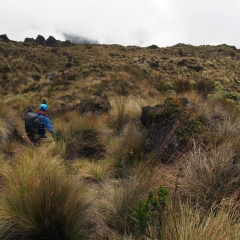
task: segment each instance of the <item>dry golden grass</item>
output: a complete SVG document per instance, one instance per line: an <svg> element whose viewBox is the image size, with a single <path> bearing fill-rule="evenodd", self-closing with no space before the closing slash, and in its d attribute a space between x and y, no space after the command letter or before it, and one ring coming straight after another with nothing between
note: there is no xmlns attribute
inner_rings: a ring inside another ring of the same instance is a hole
<svg viewBox="0 0 240 240"><path fill-rule="evenodd" d="M213 204L217 204L223 200L221 199L227 199L232 198L235 194L239 193L240 173L240 169L238 161L235 154L232 149L232 143L225 143L217 147L216 147L210 151L206 151L200 148L201 147L196 147L187 154L184 160L186 165L183 165L182 176L179 180L179 188L180 194L182 194L186 197L191 199L194 203L198 202L202 207L206 208L210 208ZM238 198L239 201L239 195Z"/></svg>
<svg viewBox="0 0 240 240"><path fill-rule="evenodd" d="M77 111L66 114L59 120L55 122L55 126L56 132L55 136L56 148L55 152L61 148L61 152L65 158L69 159L90 157L102 157L106 150L106 146L108 139L112 134L112 130L108 126L107 120L104 116L100 116L89 114L82 117Z"/></svg>
<svg viewBox="0 0 240 240"><path fill-rule="evenodd" d="M115 151L115 159L121 163L119 164L125 167L130 166L137 164L142 160L145 141L145 137L144 133L141 132L138 126L134 123L127 123L119 137L119 142L117 147Z"/></svg>
<svg viewBox="0 0 240 240"><path fill-rule="evenodd" d="M124 129L124 125L130 122L135 122L139 120L142 112L142 107L150 105L151 106L164 103L164 99L163 95L160 95L155 98L151 97L146 98L146 99L140 96L131 95L127 97L112 97L110 100L111 108L109 114L110 121L113 127L116 131L118 133L119 133Z"/></svg>
<svg viewBox="0 0 240 240"><path fill-rule="evenodd" d="M27 149L19 156L18 160L13 164L11 169L4 170L4 189L1 193L0 210L1 215L0 226L0 238L8 240L13 239L77 239L80 237L88 236L92 233L91 224L91 213L90 208L95 197L94 194L89 192L79 180L79 178L68 173L63 165L62 161L55 158L50 158L45 148L40 147L37 149Z"/></svg>
<svg viewBox="0 0 240 240"><path fill-rule="evenodd" d="M1 196L0 205L1 216L0 223L0 238L9 240L14 239L41 239L45 238L58 239L121 239L139 239L134 230L135 224L132 213L140 201L146 199L150 190L155 191L160 185L168 188L174 201L169 203L164 221L165 239L239 239L239 162L239 113L229 101L239 104L238 94L230 94L232 90L237 93L238 81L235 73L239 71L238 52L231 47L221 46L226 52L234 51L235 59L224 55L216 49L206 46L197 48L204 56L205 60L196 56L197 64L204 66L204 73L177 64L184 59L178 52L183 49L185 54L192 54L193 46L183 45L166 48L151 49L134 46L124 47L116 45L75 45L67 47L61 46L53 53L50 48L38 45L12 42L6 44L0 40L1 47L9 50L10 58L1 56L0 71L4 70L5 65L9 66L8 72L0 73L0 90L2 103L0 109L0 192ZM147 106L163 105L166 97L186 97L190 103L196 105L197 117L208 123L214 124L213 129L221 141L209 142L209 146L196 146L181 159L170 165L166 165L155 162L155 166L145 165L141 157L144 141L144 132L140 126L140 118L142 107ZM50 109L49 114L56 131L52 143L44 143L38 147L26 150L27 142L14 141L16 137L24 135L24 124L21 118L23 109L30 104L38 106L43 96L47 96ZM100 116L88 115L81 117L78 112L70 112L81 99L96 96L110 102L112 107L109 113ZM212 97L231 97L225 101L208 100L206 91L213 91ZM178 92L188 90L194 87L205 94L205 98L193 91L176 94L173 87ZM58 77L52 81L44 79L48 72L56 72ZM159 69L150 68L149 63L159 61ZM177 89L173 82L180 78L181 88ZM212 64L216 64L218 72L213 70ZM73 235L63 235L68 229ZM12 52L19 52L22 57L16 56ZM34 75L42 78L34 81ZM220 79L222 83L217 85L215 81ZM182 197L181 201L177 197L177 192ZM67 162L69 156L75 159ZM157 86L166 88L157 90ZM209 61L214 57L216 62ZM186 89L183 83L189 84ZM76 79L68 79L72 75ZM91 155L85 155L89 150ZM72 67L65 67L70 63ZM234 203L236 208L231 208Z"/></svg>
<svg viewBox="0 0 240 240"><path fill-rule="evenodd" d="M108 225L116 235L119 234L125 235L134 232L135 226L135 221L133 218L132 214L138 205L140 200L145 200L148 196L149 191L156 191L162 182L162 174L158 171L147 164L141 164L136 167L130 171L129 177L122 179L103 182L101 191L102 199L97 203L101 206L102 212ZM112 240L113 238L111 235L110 237Z"/></svg>
<svg viewBox="0 0 240 240"><path fill-rule="evenodd" d="M218 240L220 239L225 240L235 240L239 239L240 235L239 210L239 206L235 206L228 202L222 202L217 208L217 210L213 208L206 212L202 212L198 206L193 206L189 203L181 203L183 202L176 203L170 202L167 206L163 223L164 239L173 240L207 240L205 239Z"/></svg>
<svg viewBox="0 0 240 240"><path fill-rule="evenodd" d="M111 160L104 159L97 161L99 162L90 161L87 159L81 159L80 161L78 160L73 161L70 165L70 166L72 170L73 171L78 173L80 178L84 180L83 181L91 183L91 182L95 182L99 183L105 181L113 175L116 170L116 169Z"/></svg>
<svg viewBox="0 0 240 240"><path fill-rule="evenodd" d="M16 111L14 111L10 105L8 103L2 102L1 106L0 107L0 142L2 143L9 140L11 137L11 141L18 138L23 135L24 131L21 120L18 116Z"/></svg>

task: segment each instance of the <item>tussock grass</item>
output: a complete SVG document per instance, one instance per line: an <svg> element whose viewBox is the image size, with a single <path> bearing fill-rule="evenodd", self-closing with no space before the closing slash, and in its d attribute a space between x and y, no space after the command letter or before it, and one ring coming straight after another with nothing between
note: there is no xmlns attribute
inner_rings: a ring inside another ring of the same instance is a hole
<svg viewBox="0 0 240 240"><path fill-rule="evenodd" d="M109 113L110 121L111 122L113 127L118 134L124 129L124 125L130 122L138 122L140 118L142 110L142 107L150 105L151 106L164 103L164 99L163 95L160 95L154 98L150 97L146 98L146 99L139 96L131 95L132 96L124 97L113 97L110 99L111 109Z"/></svg>
<svg viewBox="0 0 240 240"><path fill-rule="evenodd" d="M95 195L91 195L77 178L67 173L62 161L55 158L48 158L48 152L41 148L38 149L28 149L22 153L17 162L13 163L12 168L4 172L4 189L1 193L0 210L1 215L0 226L0 238L8 240L11 239L70 239L87 238L90 234L90 209Z"/></svg>
<svg viewBox="0 0 240 240"><path fill-rule="evenodd" d="M88 159L82 159L80 160L76 160L71 163L71 168L73 171L78 173L80 177L83 181L91 183L91 182L95 182L99 183L105 181L113 175L116 169L115 168L111 161L106 159L99 160L98 162L89 161Z"/></svg>
<svg viewBox="0 0 240 240"><path fill-rule="evenodd" d="M0 106L0 142L2 143L9 140L11 138L15 139L19 137L23 134L23 128L21 125L20 120L17 114L8 104L3 102Z"/></svg>
<svg viewBox="0 0 240 240"><path fill-rule="evenodd" d="M82 157L88 157L90 158L95 157L97 158L102 157L105 152L106 145L108 138L112 133L111 129L108 126L107 120L103 117L91 114L81 117L78 112L72 112L65 115L60 121L56 121L56 131L55 138L56 142L60 144L60 148L63 145L65 150L64 157L70 159Z"/></svg>
<svg viewBox="0 0 240 240"><path fill-rule="evenodd" d="M102 210L107 222L107 225L115 232L119 234L129 234L134 232L135 225L135 221L132 215L138 205L140 200L145 200L148 196L150 190L156 191L159 186L161 182L161 174L153 168L146 164L141 164L134 168L128 178L115 181L107 181L102 184L102 192L105 193L101 202L101 206Z"/></svg>
<svg viewBox="0 0 240 240"><path fill-rule="evenodd" d="M115 156L116 160L120 161L120 165L124 166L124 167L128 166L132 166L136 164L140 161L142 160L145 140L145 135L138 126L134 123L129 123L127 124L126 124L119 138L119 143L117 149L116 147Z"/></svg>
<svg viewBox="0 0 240 240"><path fill-rule="evenodd" d="M6 104L2 103L0 107L0 138L1 142L8 139L9 136L14 129L14 127L13 123L15 119L15 115L13 110L9 108Z"/></svg>
<svg viewBox="0 0 240 240"><path fill-rule="evenodd" d="M211 208L208 212L203 212L197 205L193 206L188 202L184 203L180 202L176 204L170 202L167 207L167 211L165 213L163 230L164 232L164 239L175 240L203 240L207 239L216 240L222 239L231 240L236 240L240 238L240 230L239 215L238 208L234 206L229 202L223 202L215 208Z"/></svg>
<svg viewBox="0 0 240 240"><path fill-rule="evenodd" d="M114 129L115 129L117 133L120 133L126 121L126 102L124 98L119 98L115 99L112 99L110 102L112 108L109 114L110 114L111 121Z"/></svg>
<svg viewBox="0 0 240 240"><path fill-rule="evenodd" d="M192 104L196 105L200 105L204 102L204 98L201 95L194 91L188 91L188 92L176 94L175 97L177 97L181 98L186 97L189 101Z"/></svg>
<svg viewBox="0 0 240 240"><path fill-rule="evenodd" d="M220 203L223 199L232 197L239 192L240 176L240 166L238 162L236 162L236 157L235 153L231 150L231 144L225 143L215 148L208 152L204 150L199 147L196 147L185 156L185 165L183 168L183 176L180 180L180 192L187 197L191 198L192 201L196 203L197 202L205 208L210 208L214 204ZM239 195L237 198L239 199Z"/></svg>
<svg viewBox="0 0 240 240"><path fill-rule="evenodd" d="M232 117L228 115L229 116L225 115L222 121L223 122L220 122L217 129L218 133L222 138L227 139L227 138L230 139L234 137L239 136L240 130L240 117Z"/></svg>

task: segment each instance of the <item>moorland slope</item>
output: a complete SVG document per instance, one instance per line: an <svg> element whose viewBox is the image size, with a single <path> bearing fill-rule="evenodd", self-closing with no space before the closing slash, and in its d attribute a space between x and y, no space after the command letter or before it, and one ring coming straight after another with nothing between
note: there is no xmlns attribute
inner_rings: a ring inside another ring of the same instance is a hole
<svg viewBox="0 0 240 240"><path fill-rule="evenodd" d="M26 38L24 42L11 41L6 35L0 35L0 232L0 239L6 240L25 239L54 239L58 240L95 239L122 239L129 240L138 239L195 240L218 239L235 240L240 239L240 116L239 108L240 92L240 50L224 44L217 46L195 46L183 44L163 48L153 45L148 47L89 44L78 44L67 41L59 41L51 37ZM40 144L34 145L27 138L24 127L24 115L27 110L37 111L44 98L49 107L48 114L56 131Z"/></svg>

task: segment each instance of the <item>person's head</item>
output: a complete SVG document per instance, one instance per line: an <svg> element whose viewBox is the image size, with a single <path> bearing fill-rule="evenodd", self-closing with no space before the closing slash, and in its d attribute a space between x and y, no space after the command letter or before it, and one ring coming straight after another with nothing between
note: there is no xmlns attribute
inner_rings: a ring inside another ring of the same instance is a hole
<svg viewBox="0 0 240 240"><path fill-rule="evenodd" d="M47 111L48 109L48 108L47 104L40 104L39 109L39 110L43 111Z"/></svg>

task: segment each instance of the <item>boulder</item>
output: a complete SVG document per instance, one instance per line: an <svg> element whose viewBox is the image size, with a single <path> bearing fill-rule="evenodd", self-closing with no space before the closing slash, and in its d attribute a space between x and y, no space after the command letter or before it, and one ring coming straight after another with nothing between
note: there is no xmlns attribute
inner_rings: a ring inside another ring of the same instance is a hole
<svg viewBox="0 0 240 240"><path fill-rule="evenodd" d="M46 40L46 46L49 46L54 47L58 46L57 40L52 36L48 36L50 37Z"/></svg>
<svg viewBox="0 0 240 240"><path fill-rule="evenodd" d="M7 42L11 41L7 36L6 34L2 34L4 35L0 35L0 40Z"/></svg>
<svg viewBox="0 0 240 240"><path fill-rule="evenodd" d="M142 111L141 120L143 124L147 129L147 136L146 138L144 154L146 158L150 158L159 159L164 163L173 162L174 159L182 153L182 149L185 149L189 140L192 138L200 138L203 136L204 126L201 121L196 115L196 107L189 102L187 98L168 98L163 105L157 105L153 107L149 106L143 108Z"/></svg>
<svg viewBox="0 0 240 240"><path fill-rule="evenodd" d="M158 49L158 46L156 45L151 45L147 47L150 49Z"/></svg>
<svg viewBox="0 0 240 240"><path fill-rule="evenodd" d="M27 43L34 43L36 41L32 38L25 38L24 42Z"/></svg>
<svg viewBox="0 0 240 240"><path fill-rule="evenodd" d="M146 106L142 108L142 111L140 119L143 126L144 125L146 127L148 127L148 115L149 111L153 108L150 106Z"/></svg>
<svg viewBox="0 0 240 240"><path fill-rule="evenodd" d="M37 42L35 43L45 46L46 45L46 41L44 37L42 35L38 35L35 41Z"/></svg>

